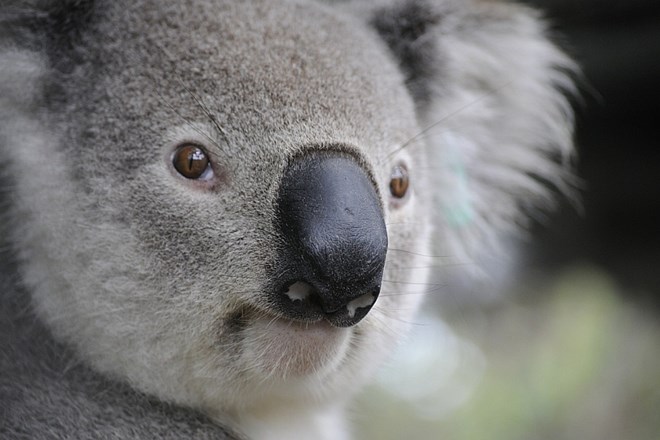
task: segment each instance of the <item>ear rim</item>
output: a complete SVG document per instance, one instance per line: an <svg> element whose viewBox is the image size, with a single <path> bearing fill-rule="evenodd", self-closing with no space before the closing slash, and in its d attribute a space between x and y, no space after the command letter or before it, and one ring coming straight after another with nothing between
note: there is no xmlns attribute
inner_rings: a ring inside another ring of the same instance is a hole
<svg viewBox="0 0 660 440"><path fill-rule="evenodd" d="M398 62L400 69L404 75L405 83L417 106L421 108L430 103L432 94L432 83L442 72L439 54L438 40L433 36L433 30L441 24L443 15L437 7L427 0L404 0L377 7L370 13L369 24L389 48L390 52Z"/></svg>

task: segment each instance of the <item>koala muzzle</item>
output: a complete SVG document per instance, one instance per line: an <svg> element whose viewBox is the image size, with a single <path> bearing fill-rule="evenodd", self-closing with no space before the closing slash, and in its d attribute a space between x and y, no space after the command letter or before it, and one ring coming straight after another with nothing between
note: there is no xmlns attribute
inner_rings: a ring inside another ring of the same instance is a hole
<svg viewBox="0 0 660 440"><path fill-rule="evenodd" d="M277 209L277 226L283 238L278 255L275 303L280 312L295 320L312 322L325 319L336 327L347 327L358 323L370 310L379 295L388 242L383 213L375 185L355 159L340 154L323 152L305 155L292 161L285 171L280 186Z"/></svg>

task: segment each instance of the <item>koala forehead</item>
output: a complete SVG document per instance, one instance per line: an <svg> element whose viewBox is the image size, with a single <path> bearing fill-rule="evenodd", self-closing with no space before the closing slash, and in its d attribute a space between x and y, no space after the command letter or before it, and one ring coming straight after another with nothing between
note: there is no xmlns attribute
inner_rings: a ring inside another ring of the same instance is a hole
<svg viewBox="0 0 660 440"><path fill-rule="evenodd" d="M105 15L89 36L95 59L101 62L94 75L81 69L80 80L69 82L69 94L76 95L82 120L90 121L86 138L114 144L105 153L115 157L103 157L104 161L130 169L122 161L136 162L160 153L157 146L162 144L175 125L206 124L222 140L216 148L226 146L224 154L246 159L275 162L306 145L350 144L368 154L379 153L407 139L417 131L412 101L403 84L402 76L377 34L360 23L320 4L291 1L280 3L276 9L267 1L237 2L111 2L98 13Z"/></svg>

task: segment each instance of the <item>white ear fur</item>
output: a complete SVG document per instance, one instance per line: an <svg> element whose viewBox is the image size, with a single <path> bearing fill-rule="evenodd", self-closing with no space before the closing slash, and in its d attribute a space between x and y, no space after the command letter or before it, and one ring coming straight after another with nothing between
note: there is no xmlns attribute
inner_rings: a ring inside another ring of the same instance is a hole
<svg viewBox="0 0 660 440"><path fill-rule="evenodd" d="M462 263L473 263L483 255L484 249L493 249L502 235L518 229L525 221L531 207L551 207L554 202L553 192L557 190L566 194L571 193L571 177L568 165L572 156L573 112L565 94L575 92L571 78L577 70L573 62L548 40L546 27L535 12L523 6L490 2L476 2L482 10L465 8L463 15L436 29L444 76L437 86L436 97L422 114L422 125L427 127L424 136L430 152L433 170L437 228L435 253L449 256Z"/></svg>

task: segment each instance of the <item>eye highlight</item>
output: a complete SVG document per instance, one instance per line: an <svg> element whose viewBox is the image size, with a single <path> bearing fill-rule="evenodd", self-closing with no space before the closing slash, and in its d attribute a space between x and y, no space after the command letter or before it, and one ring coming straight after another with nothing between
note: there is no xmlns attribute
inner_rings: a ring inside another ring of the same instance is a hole
<svg viewBox="0 0 660 440"><path fill-rule="evenodd" d="M409 186L409 177L407 169L400 165L396 165L398 166L393 167L390 178L390 182L389 186L391 195L395 198L402 199L406 194L408 190Z"/></svg>
<svg viewBox="0 0 660 440"><path fill-rule="evenodd" d="M189 179L199 179L204 176L204 175L210 167L210 163L207 153L198 145L190 143L179 145L174 152L172 159L173 166L179 174Z"/></svg>

